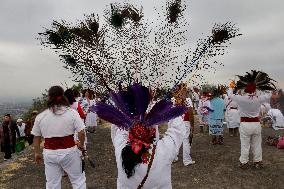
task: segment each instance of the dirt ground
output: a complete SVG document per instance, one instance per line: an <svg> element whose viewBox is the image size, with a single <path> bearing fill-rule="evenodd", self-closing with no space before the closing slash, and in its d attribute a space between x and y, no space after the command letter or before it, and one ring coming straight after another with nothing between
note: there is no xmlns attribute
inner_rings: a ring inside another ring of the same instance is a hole
<svg viewBox="0 0 284 189"><path fill-rule="evenodd" d="M197 163L188 167L183 166L182 161L181 150L179 156L180 161L172 165L172 181L174 189L196 188L200 188L204 189L209 188L228 188L233 189L237 188L252 189L256 188L261 189L284 188L284 150L278 150L277 148L263 144L263 156L265 167L260 170L252 168L245 170L238 169L238 160L240 152L240 143L238 137L229 137L227 129L225 132L225 144L213 146L209 144L210 138L207 134L199 134L196 128L192 148L192 157ZM89 189L112 189L116 188L116 179L117 173L113 147L111 142L110 133L110 128L106 123L100 126L95 134L88 134L88 138L89 142L88 147L89 155L96 160L96 168L94 169L88 165L86 169L87 185ZM33 156L31 148L27 148L24 153L18 155L12 160L8 162L3 162L2 153L0 159L0 189L38 189L45 188L44 165L36 165L33 161ZM263 128L263 139L270 135L274 135L276 132L269 128ZM62 179L62 188L67 189L72 188L67 177Z"/></svg>

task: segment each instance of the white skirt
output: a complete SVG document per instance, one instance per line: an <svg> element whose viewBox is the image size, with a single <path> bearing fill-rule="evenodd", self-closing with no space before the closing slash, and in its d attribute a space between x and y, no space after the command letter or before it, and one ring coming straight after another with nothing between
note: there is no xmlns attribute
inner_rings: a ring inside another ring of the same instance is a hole
<svg viewBox="0 0 284 189"><path fill-rule="evenodd" d="M240 115L238 110L236 109L231 109L227 111L227 128L238 128L240 125Z"/></svg>

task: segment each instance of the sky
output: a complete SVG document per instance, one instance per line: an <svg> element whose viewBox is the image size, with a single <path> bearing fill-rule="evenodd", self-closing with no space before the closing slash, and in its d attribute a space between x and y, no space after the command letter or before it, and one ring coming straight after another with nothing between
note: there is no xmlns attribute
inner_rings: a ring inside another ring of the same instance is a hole
<svg viewBox="0 0 284 189"><path fill-rule="evenodd" d="M66 82L69 87L73 85L71 73L63 68L63 64L53 50L41 47L38 37L38 33L44 31L44 28L49 28L53 20L66 20L70 22L74 22L84 18L84 14L88 14L95 13L99 15L103 15L103 10L111 3L123 1L105 0L0 0L0 102L4 100L23 98L31 99L41 95L43 91L53 85L60 85ZM284 89L284 74L282 74L284 69L284 26L283 22L284 18L284 0L217 0L186 0L187 10L184 14L189 23L189 34L188 38L189 44L194 50L194 45L197 39L207 36L210 32L214 23L223 23L229 21L235 23L240 29L240 31L243 35L233 40L225 55L215 59L222 62L225 66L218 69L215 74L208 74L207 78L214 83L226 83L230 79L234 79L236 74L243 74L247 71L254 69L265 71L273 78L278 81L277 86ZM144 7L145 18L151 20L156 20L154 7L158 8L165 4L165 0L128 0Z"/></svg>

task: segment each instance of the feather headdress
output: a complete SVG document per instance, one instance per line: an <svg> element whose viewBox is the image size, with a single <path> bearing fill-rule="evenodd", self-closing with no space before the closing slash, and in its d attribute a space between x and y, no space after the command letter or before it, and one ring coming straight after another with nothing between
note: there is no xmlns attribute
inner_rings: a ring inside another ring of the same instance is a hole
<svg viewBox="0 0 284 189"><path fill-rule="evenodd" d="M212 96L214 97L218 97L222 95L227 93L227 87L223 85L219 85L217 86L212 88Z"/></svg>
<svg viewBox="0 0 284 189"><path fill-rule="evenodd" d="M129 136L128 143L132 145L132 149L137 155L144 145L147 150L153 141L155 136L155 129L151 126L158 125L164 123L185 113L187 109L182 106L177 106L173 107L172 101L162 100L157 102L149 112L147 115L146 111L150 102L150 90L147 88L137 83L127 88L129 90L116 92L111 92L110 96L112 101L113 101L114 105L103 103L97 103L96 106L91 107L91 111L96 112L99 117L113 124L122 129L129 130Z"/></svg>
<svg viewBox="0 0 284 189"><path fill-rule="evenodd" d="M129 87L127 91L111 92L110 96L112 101L114 102L114 106L109 104L99 102L95 106L91 107L92 111L97 113L98 116L107 121L118 126L118 127L123 129L128 130L135 126L135 124L142 124L146 127L149 127L166 122L183 114L186 110L186 108L182 106L173 107L172 101L162 100L155 104L148 114L146 116L146 111L150 102L150 94L149 89L137 83Z"/></svg>
<svg viewBox="0 0 284 189"><path fill-rule="evenodd" d="M246 75L242 76L239 76L238 74L239 80L236 84L236 88L237 90L244 89L246 93L251 93L255 92L255 90L265 91L269 91L277 89L274 83L276 81L270 78L267 73L261 71L251 70L251 72L246 72Z"/></svg>

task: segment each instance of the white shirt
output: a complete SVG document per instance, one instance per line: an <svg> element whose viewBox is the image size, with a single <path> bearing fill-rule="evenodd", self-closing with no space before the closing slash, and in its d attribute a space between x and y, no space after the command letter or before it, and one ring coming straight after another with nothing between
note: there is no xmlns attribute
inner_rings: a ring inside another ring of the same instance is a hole
<svg viewBox="0 0 284 189"><path fill-rule="evenodd" d="M44 138L61 137L67 136L71 135L75 133L75 131L79 132L85 128L85 126L78 113L78 112L68 107L60 107L54 113L49 109L46 110L41 113L36 117L34 125L32 130L31 133L36 136L43 136Z"/></svg>
<svg viewBox="0 0 284 189"><path fill-rule="evenodd" d="M146 181L143 188L160 189L172 189L171 178L171 165L173 161L177 155L180 147L184 138L186 131L183 120L179 117L169 122L170 127L167 130L163 138L157 142L156 151L154 158L153 163ZM127 142L128 136L128 132L123 130L118 129L116 126L112 126L112 139L115 150L116 159L118 171L117 185L117 189L132 189L137 188L145 176L147 171L148 165L142 163L136 166L134 175L128 179L122 166L121 151L125 146Z"/></svg>
<svg viewBox="0 0 284 189"><path fill-rule="evenodd" d="M24 133L25 129L25 125L26 127L25 123L24 124L23 122L21 126L17 125L18 129L19 129L20 137L24 137L25 135L25 131Z"/></svg>
<svg viewBox="0 0 284 189"><path fill-rule="evenodd" d="M261 108L261 104L270 100L271 96L271 94L264 94L266 95L257 96L243 95L245 96L235 95L230 96L231 99L238 104L238 109L240 113L240 117L247 117L251 118L255 117L259 117L260 110Z"/></svg>
<svg viewBox="0 0 284 189"><path fill-rule="evenodd" d="M284 117L280 110L278 109L270 109L267 114L269 116L270 116L273 122L272 126L275 130L284 129Z"/></svg>

